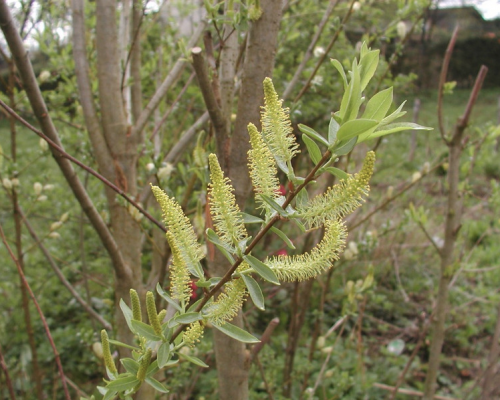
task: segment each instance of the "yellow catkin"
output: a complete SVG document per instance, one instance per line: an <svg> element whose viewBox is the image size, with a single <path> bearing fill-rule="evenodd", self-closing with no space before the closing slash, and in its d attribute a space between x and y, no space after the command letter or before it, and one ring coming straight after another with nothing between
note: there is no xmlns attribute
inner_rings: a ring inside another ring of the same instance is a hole
<svg viewBox="0 0 500 400"><path fill-rule="evenodd" d="M196 343L200 342L200 341L203 336L204 326L198 321L195 322L190 324L183 334L183 340L186 346L193 348L195 347Z"/></svg>
<svg viewBox="0 0 500 400"><path fill-rule="evenodd" d="M102 330L101 333L101 339L103 355L105 365L109 372L114 373L112 374L117 374L117 370L113 359L110 351L109 340L106 330Z"/></svg>
<svg viewBox="0 0 500 400"><path fill-rule="evenodd" d="M264 107L261 115L262 129L262 134L274 157L280 162L285 163L289 163L294 156L299 152L291 124L288 108L282 108L283 100L279 99L271 79L266 77L263 84L264 88Z"/></svg>
<svg viewBox="0 0 500 400"><path fill-rule="evenodd" d="M152 355L152 351L149 347L146 352L141 359L139 363L139 368L136 376L140 381L144 381L146 377L146 373L148 368L149 367Z"/></svg>
<svg viewBox="0 0 500 400"><path fill-rule="evenodd" d="M213 324L218 325L222 325L228 321L232 320L237 314L241 308L247 296L246 287L242 279L237 279L231 281L225 285L224 292L210 305L206 309L206 318Z"/></svg>
<svg viewBox="0 0 500 400"><path fill-rule="evenodd" d="M347 179L341 181L336 185L328 189L326 193L317 196L308 203L297 208L298 215L306 221L307 225L312 226L319 226L328 220L339 219L352 212L361 205L364 200L363 197L369 194L369 181L373 173L375 160L375 152L369 151L366 156L362 168L357 174L349 176Z"/></svg>
<svg viewBox="0 0 500 400"><path fill-rule="evenodd" d="M134 289L130 289L130 294L131 302L133 317L134 320L142 321L141 307L139 297L137 293Z"/></svg>
<svg viewBox="0 0 500 400"><path fill-rule="evenodd" d="M158 315L155 302L154 294L150 291L148 291L146 295L146 308L150 324L157 335L161 335L162 331L161 326L161 324L158 318Z"/></svg>
<svg viewBox="0 0 500 400"><path fill-rule="evenodd" d="M345 247L347 232L342 222L335 220L326 223L325 235L321 241L311 252L300 255L271 257L266 263L275 273L280 281L300 281L312 278L320 274L331 267L333 262L338 260L339 256Z"/></svg>
<svg viewBox="0 0 500 400"><path fill-rule="evenodd" d="M268 147L265 143L261 135L253 124L248 124L248 130L252 149L248 151L249 167L250 174L256 195L263 194L275 199L279 197L279 181L277 175L276 163ZM256 200L261 204L260 207L268 207L266 203L257 196Z"/></svg>
<svg viewBox="0 0 500 400"><path fill-rule="evenodd" d="M246 229L233 193L234 189L231 185L229 179L225 177L215 154L209 154L210 175L211 179L210 188L210 206L213 223L221 240L230 247L237 246L240 241L247 237Z"/></svg>
<svg viewBox="0 0 500 400"><path fill-rule="evenodd" d="M173 259L170 269L170 290L172 298L179 300L181 302L188 302L192 293L192 288L191 288L189 271L178 247L177 242L171 232L167 232L167 238L172 251Z"/></svg>

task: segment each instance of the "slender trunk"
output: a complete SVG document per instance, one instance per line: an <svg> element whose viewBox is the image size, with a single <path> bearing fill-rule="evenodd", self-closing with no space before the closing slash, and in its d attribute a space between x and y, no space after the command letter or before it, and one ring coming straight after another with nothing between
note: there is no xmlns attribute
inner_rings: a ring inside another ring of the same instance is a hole
<svg viewBox="0 0 500 400"><path fill-rule="evenodd" d="M39 365L36 344L31 318L29 306L29 298L26 287L24 285L20 277L20 287L25 324L28 337L29 346L31 351L33 375L36 391L41 398L45 398L42 385L42 374ZM15 244L18 261L23 271L25 270L22 242L22 223L21 216L19 212L19 202L17 188L13 187L11 200L12 200L13 213L15 229ZM13 109L16 105L16 101L14 96L15 80L15 67L12 60L6 58L9 68L8 93L10 105ZM17 133L14 119L9 117L10 130L11 134L11 157L14 164L17 160Z"/></svg>
<svg viewBox="0 0 500 400"><path fill-rule="evenodd" d="M495 400L495 389L499 390L498 389L498 377L497 379L498 364L500 353L500 347L499 343L500 337L500 305L498 308L496 324L495 329L491 342L490 353L489 351L488 358L487 369L486 369L482 387L481 400Z"/></svg>
<svg viewBox="0 0 500 400"><path fill-rule="evenodd" d="M448 195L443 247L440 251L440 277L434 317L431 323L431 339L430 355L425 383L423 400L433 400L437 387L437 378L439 370L440 360L445 334L445 323L447 314L448 294L449 283L453 275L452 265L454 260L453 252L461 224L462 209L461 192L459 188L460 178L460 159L463 149L463 135L469 121L470 116L488 69L482 65L479 73L462 117L458 119L450 139L447 138L444 130L440 124L441 135L449 149L449 165L447 178L448 184ZM441 95L446 76L447 62L454 46L450 45L443 65L442 77L439 90ZM442 109L442 104L438 103L438 110ZM453 36L456 38L457 30ZM454 42L453 37L450 44Z"/></svg>

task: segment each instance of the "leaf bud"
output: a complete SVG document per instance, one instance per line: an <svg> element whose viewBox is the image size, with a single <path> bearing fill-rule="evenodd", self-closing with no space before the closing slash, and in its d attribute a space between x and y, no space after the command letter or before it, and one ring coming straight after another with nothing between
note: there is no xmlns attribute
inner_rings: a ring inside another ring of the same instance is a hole
<svg viewBox="0 0 500 400"><path fill-rule="evenodd" d="M13 187L18 187L19 185L19 179L17 178L13 178L11 181Z"/></svg>
<svg viewBox="0 0 500 400"><path fill-rule="evenodd" d="M407 31L406 25L404 21L399 21L396 28L397 32L397 34L402 41L405 38Z"/></svg>
<svg viewBox="0 0 500 400"><path fill-rule="evenodd" d="M387 193L386 194L387 198L391 198L393 196L394 188L393 186L389 186L387 189Z"/></svg>
<svg viewBox="0 0 500 400"><path fill-rule="evenodd" d="M325 345L326 340L324 336L319 336L317 340L316 345L318 349L322 349Z"/></svg>
<svg viewBox="0 0 500 400"><path fill-rule="evenodd" d="M38 78L40 83L44 83L45 82L51 77L51 73L49 71L45 70L43 70L40 74Z"/></svg>
<svg viewBox="0 0 500 400"><path fill-rule="evenodd" d="M68 220L69 216L69 212L64 213L62 216L61 216L59 221L62 223L66 222Z"/></svg>
<svg viewBox="0 0 500 400"><path fill-rule="evenodd" d="M148 172L152 171L155 167L154 163L149 163L146 165L146 169Z"/></svg>
<svg viewBox="0 0 500 400"><path fill-rule="evenodd" d="M49 233L48 237L54 239L58 239L62 236L57 232L53 231L54 232Z"/></svg>
<svg viewBox="0 0 500 400"><path fill-rule="evenodd" d="M55 185L53 184L47 184L43 186L43 190L45 191L49 191L54 189L55 187Z"/></svg>
<svg viewBox="0 0 500 400"><path fill-rule="evenodd" d="M59 221L52 223L50 227L50 231L55 231L60 228L63 224L63 222Z"/></svg>
<svg viewBox="0 0 500 400"><path fill-rule="evenodd" d="M38 196L42 193L43 189L43 187L41 183L39 182L35 182L33 186L34 191L36 196Z"/></svg>
<svg viewBox="0 0 500 400"><path fill-rule="evenodd" d="M159 179L164 180L168 179L170 176L174 168L172 164L168 163L164 166L165 167L160 168L157 173Z"/></svg>
<svg viewBox="0 0 500 400"><path fill-rule="evenodd" d="M97 358L102 359L104 358L103 349L102 344L99 342L94 342L92 345L92 350L96 356Z"/></svg>
<svg viewBox="0 0 500 400"><path fill-rule="evenodd" d="M49 145L47 141L45 139L41 138L40 137L39 143L39 147L40 147L42 151L47 151L49 147Z"/></svg>
<svg viewBox="0 0 500 400"><path fill-rule="evenodd" d="M8 190L12 189L13 185L11 180L8 178L3 178L2 183L4 187Z"/></svg>
<svg viewBox="0 0 500 400"><path fill-rule="evenodd" d="M419 180L422 176L422 174L421 173L417 171L418 172L413 173L411 182L413 183Z"/></svg>
<svg viewBox="0 0 500 400"><path fill-rule="evenodd" d="M38 197L37 201L42 202L46 201L49 198L45 195L42 195Z"/></svg>
<svg viewBox="0 0 500 400"><path fill-rule="evenodd" d="M430 169L430 164L427 160L422 167L422 172L424 175L429 173Z"/></svg>

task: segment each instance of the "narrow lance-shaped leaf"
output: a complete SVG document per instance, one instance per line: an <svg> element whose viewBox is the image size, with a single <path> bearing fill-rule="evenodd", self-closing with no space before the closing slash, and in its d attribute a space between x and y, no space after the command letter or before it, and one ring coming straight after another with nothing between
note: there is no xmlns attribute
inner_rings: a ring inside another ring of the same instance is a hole
<svg viewBox="0 0 500 400"><path fill-rule="evenodd" d="M232 338L244 343L257 343L261 341L255 337L242 329L237 327L234 325L227 323L220 326L214 324L214 327Z"/></svg>

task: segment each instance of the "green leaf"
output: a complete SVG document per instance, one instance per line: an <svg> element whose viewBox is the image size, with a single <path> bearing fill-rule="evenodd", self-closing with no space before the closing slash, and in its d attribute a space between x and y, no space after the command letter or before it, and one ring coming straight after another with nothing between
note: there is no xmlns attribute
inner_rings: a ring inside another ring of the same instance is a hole
<svg viewBox="0 0 500 400"><path fill-rule="evenodd" d="M334 167L328 167L324 170L335 176L341 180L345 180L348 178L348 174L342 170L339 169Z"/></svg>
<svg viewBox="0 0 500 400"><path fill-rule="evenodd" d="M170 343L162 343L162 344L159 348L157 354L158 368L162 369L170 359Z"/></svg>
<svg viewBox="0 0 500 400"><path fill-rule="evenodd" d="M103 400L111 400L115 398L117 394L117 391L115 390L107 390L104 395L102 399Z"/></svg>
<svg viewBox="0 0 500 400"><path fill-rule="evenodd" d="M133 388L140 383L139 378L138 380L136 376L124 376L126 377L119 378L113 381L108 383L106 387L110 390L114 390L119 392L121 391L125 391Z"/></svg>
<svg viewBox="0 0 500 400"><path fill-rule="evenodd" d="M114 345L126 348L133 350L140 351L140 349L136 347L123 343L122 342L110 339L109 338L109 343L114 344Z"/></svg>
<svg viewBox="0 0 500 400"><path fill-rule="evenodd" d="M250 255L245 255L243 258L254 270L257 273L264 279L268 281L277 285L281 285L275 273L265 264L256 258Z"/></svg>
<svg viewBox="0 0 500 400"><path fill-rule="evenodd" d="M366 53L360 58L360 66L361 88L361 92L365 89L369 82L372 78L377 68L379 60L379 56L380 50L374 50Z"/></svg>
<svg viewBox="0 0 500 400"><path fill-rule="evenodd" d="M340 155L344 155L348 153L353 149L357 142L358 138L359 137L355 137L347 141L338 142L331 151L337 155L340 156Z"/></svg>
<svg viewBox="0 0 500 400"><path fill-rule="evenodd" d="M152 327L140 321L134 320L131 321L131 322L133 329L134 332L144 337L149 340L156 341L160 341L162 338L156 334Z"/></svg>
<svg viewBox="0 0 500 400"><path fill-rule="evenodd" d="M131 309L129 307L124 301L123 299L120 299L120 303L119 304L126 321L129 328L133 333L133 329L132 327L131 322L133 318L133 313Z"/></svg>
<svg viewBox="0 0 500 400"><path fill-rule="evenodd" d="M326 139L313 129L307 126L302 124L298 124L298 126L299 130L308 136L316 141L325 145L326 146L328 146L328 142Z"/></svg>
<svg viewBox="0 0 500 400"><path fill-rule="evenodd" d="M331 59L331 62L333 65L337 70L341 76L341 77L343 81L344 91L347 90L347 86L348 84L346 75L344 69L342 65L339 61L335 59Z"/></svg>
<svg viewBox="0 0 500 400"><path fill-rule="evenodd" d="M389 109L392 104L393 96L393 88L391 87L374 95L369 101L366 106L365 111L362 117L364 119L372 119L380 122L386 115Z"/></svg>
<svg viewBox="0 0 500 400"><path fill-rule="evenodd" d="M187 312L189 313L182 314L174 318L175 321L182 324L188 324L202 319L202 317L201 313L197 312Z"/></svg>
<svg viewBox="0 0 500 400"><path fill-rule="evenodd" d="M361 141L363 141L387 135L393 133L408 130L431 130L434 128L426 127L422 126L418 124L409 122L402 122L396 123L386 125L380 130L373 133L365 138L360 138Z"/></svg>
<svg viewBox="0 0 500 400"><path fill-rule="evenodd" d="M208 365L198 358L196 357L187 355L182 353L178 353L179 357L184 359L192 363L201 367L208 368Z"/></svg>
<svg viewBox="0 0 500 400"><path fill-rule="evenodd" d="M166 293L161 286L160 283L157 283L156 289L159 295L177 310L180 311L182 311L182 309L179 304Z"/></svg>
<svg viewBox="0 0 500 400"><path fill-rule="evenodd" d="M339 112L339 115L342 120L342 123L345 123L356 118L361 104L360 72L357 63L356 59L354 59L352 72L351 79L343 96ZM339 141L340 139L340 132L339 134Z"/></svg>
<svg viewBox="0 0 500 400"><path fill-rule="evenodd" d="M328 141L329 145L331 145L335 143L337 136L338 131L340 127L339 123L332 117L330 121L329 128L328 137Z"/></svg>
<svg viewBox="0 0 500 400"><path fill-rule="evenodd" d="M146 372L146 376L149 377L149 376L154 374L159 371L158 362L156 359L154 362L150 364Z"/></svg>
<svg viewBox="0 0 500 400"><path fill-rule="evenodd" d="M243 219L244 223L249 224L261 223L266 222L261 218L242 212L240 214Z"/></svg>
<svg viewBox="0 0 500 400"><path fill-rule="evenodd" d="M316 143L306 135L302 135L302 139L306 145L307 148L312 161L316 165L321 161L322 155L321 151Z"/></svg>
<svg viewBox="0 0 500 400"><path fill-rule="evenodd" d="M151 386L156 390L161 393L167 393L169 392L167 388L161 383L155 379L151 377L147 377L145 380L145 382Z"/></svg>
<svg viewBox="0 0 500 400"><path fill-rule="evenodd" d="M388 116L383 119L380 123L381 127L390 123L396 119L400 118L406 114L406 111L401 111L406 101L404 101L395 111Z"/></svg>
<svg viewBox="0 0 500 400"><path fill-rule="evenodd" d="M121 358L120 361L124 367L126 371L135 376L137 374L139 367L139 363L131 358Z"/></svg>
<svg viewBox="0 0 500 400"><path fill-rule="evenodd" d="M295 249L295 246L285 233L279 229L273 226L273 227L270 228L270 230L279 236L285 243L289 248L294 249Z"/></svg>
<svg viewBox="0 0 500 400"><path fill-rule="evenodd" d="M222 325L213 325L213 327L231 337L234 339L244 343L258 343L261 341L244 330L231 324L227 322Z"/></svg>
<svg viewBox="0 0 500 400"><path fill-rule="evenodd" d="M304 188L300 190L300 192L296 195L295 199L296 203L296 207L299 208L305 205L309 202L309 196L307 191L306 188Z"/></svg>
<svg viewBox="0 0 500 400"><path fill-rule="evenodd" d="M263 194L259 194L260 197L268 204L280 215L285 218L289 216L288 212L282 208L282 206L278 204L275 200L268 196Z"/></svg>
<svg viewBox="0 0 500 400"><path fill-rule="evenodd" d="M226 244L222 242L218 236L215 232L215 231L210 228L209 227L206 231L206 235L208 240L214 244L221 252L232 265L235 261L232 255L228 249Z"/></svg>
<svg viewBox="0 0 500 400"><path fill-rule="evenodd" d="M357 119L355 120L348 121L341 126L339 130L337 139L340 141L344 141L368 132L373 132L376 128L379 123L378 121L370 119Z"/></svg>
<svg viewBox="0 0 500 400"><path fill-rule="evenodd" d="M264 298L262 291L258 283L251 277L246 275L242 275L242 277L246 285L249 292L251 298L256 307L260 309L260 310L264 310L265 309Z"/></svg>
<svg viewBox="0 0 500 400"><path fill-rule="evenodd" d="M306 228L305 225L297 218L292 219L292 221L298 226L301 231L301 232L305 233L306 232Z"/></svg>

